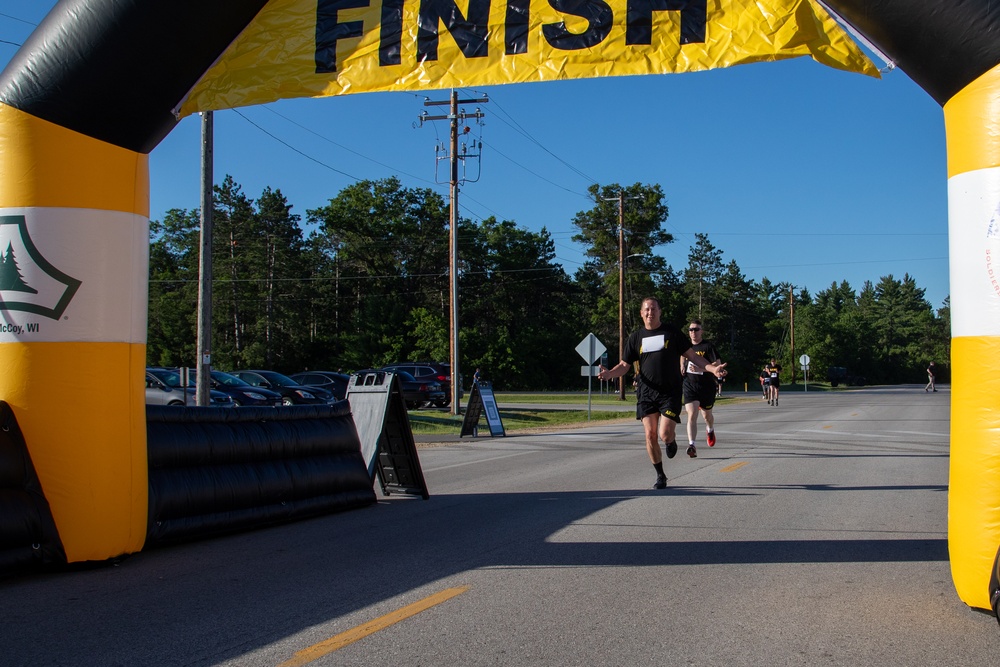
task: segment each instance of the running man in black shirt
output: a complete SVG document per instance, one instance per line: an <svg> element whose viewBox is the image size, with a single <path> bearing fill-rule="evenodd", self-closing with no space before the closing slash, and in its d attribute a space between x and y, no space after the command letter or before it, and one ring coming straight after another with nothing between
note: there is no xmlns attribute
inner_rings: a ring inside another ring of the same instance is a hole
<svg viewBox="0 0 1000 667"><path fill-rule="evenodd" d="M677 451L675 436L676 425L680 422L682 388L679 359L684 356L697 368L721 377L725 375L725 364L709 362L692 350L690 341L676 328L661 322L661 306L656 298L648 297L642 301L641 314L644 325L629 336L621 353L621 361L611 369L602 368L598 376L601 381L622 377L634 363L637 367L637 418L643 422L647 453L657 473L654 489L665 489L667 480L663 468L661 447L658 440L663 440L668 458L673 458Z"/></svg>
<svg viewBox="0 0 1000 667"><path fill-rule="evenodd" d="M687 453L690 458L697 458L696 440L699 411L705 417L708 447L713 447L716 443L716 435L714 431L714 417L712 412L718 388L715 376L708 374L689 361L681 359L683 377L683 400L687 417L687 431L689 443ZM700 320L692 320L687 328L690 338L692 351L709 362L720 362L721 358L712 342L703 340L703 330Z"/></svg>

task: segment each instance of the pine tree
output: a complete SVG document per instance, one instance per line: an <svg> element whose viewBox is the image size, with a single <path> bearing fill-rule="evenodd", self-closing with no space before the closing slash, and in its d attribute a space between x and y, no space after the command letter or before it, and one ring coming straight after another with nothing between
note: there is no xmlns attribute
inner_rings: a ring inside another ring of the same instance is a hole
<svg viewBox="0 0 1000 667"><path fill-rule="evenodd" d="M0 290L8 290L34 294L38 294L37 290L27 285L22 277L13 252L12 244L8 242L8 247L6 251L5 256L0 263Z"/></svg>

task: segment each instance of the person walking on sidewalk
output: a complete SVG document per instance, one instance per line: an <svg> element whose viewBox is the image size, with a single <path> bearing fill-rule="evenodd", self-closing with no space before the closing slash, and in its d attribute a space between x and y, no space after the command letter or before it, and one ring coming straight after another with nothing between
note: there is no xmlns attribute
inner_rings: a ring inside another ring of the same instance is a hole
<svg viewBox="0 0 1000 667"><path fill-rule="evenodd" d="M714 417L712 411L717 395L718 384L715 376L708 374L686 359L681 359L683 382L682 396L687 418L687 432L689 443L686 454L692 458L697 457L696 438L699 412L704 416L706 427L706 439L709 447L716 445L716 435L714 429ZM713 344L703 339L703 330L701 321L696 319L689 322L688 331L692 351L709 362L720 362L721 358Z"/></svg>
<svg viewBox="0 0 1000 667"><path fill-rule="evenodd" d="M609 370L600 366L599 379L606 380L623 377L634 364L637 371L636 417L643 422L647 453L657 475L653 489L666 488L667 479L663 467L660 440L664 442L667 458L673 458L677 451L675 436L676 425L680 422L682 387L679 361L683 357L690 361L699 369L721 377L725 375L725 363L709 362L691 349L691 343L676 327L665 324L661 321L662 310L659 300L654 297L648 297L642 300L640 313L643 325L630 335L624 344L620 362Z"/></svg>

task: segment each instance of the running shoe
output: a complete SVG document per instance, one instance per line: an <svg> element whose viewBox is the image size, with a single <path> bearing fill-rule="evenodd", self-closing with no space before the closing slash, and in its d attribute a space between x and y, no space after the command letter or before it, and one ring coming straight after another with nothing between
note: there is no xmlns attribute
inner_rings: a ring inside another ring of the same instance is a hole
<svg viewBox="0 0 1000 667"><path fill-rule="evenodd" d="M666 444L666 452L667 458L672 459L676 455L677 451L677 446L676 441Z"/></svg>
<svg viewBox="0 0 1000 667"><path fill-rule="evenodd" d="M709 447L714 447L716 443L716 435L714 431L712 431L707 433L707 443Z"/></svg>
<svg viewBox="0 0 1000 667"><path fill-rule="evenodd" d="M654 489L662 489L666 488L667 481L667 477L664 475L658 475L656 481L653 486Z"/></svg>
<svg viewBox="0 0 1000 667"><path fill-rule="evenodd" d="M697 451L695 446L690 444L686 451L687 455L692 458L696 458L697 456Z"/></svg>

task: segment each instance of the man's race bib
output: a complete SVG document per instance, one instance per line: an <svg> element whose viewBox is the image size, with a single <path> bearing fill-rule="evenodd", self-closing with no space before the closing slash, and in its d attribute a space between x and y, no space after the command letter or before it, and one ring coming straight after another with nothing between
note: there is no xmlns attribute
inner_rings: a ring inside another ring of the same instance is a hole
<svg viewBox="0 0 1000 667"><path fill-rule="evenodd" d="M640 353L649 353L665 349L665 336L662 334L643 338L640 350Z"/></svg>

